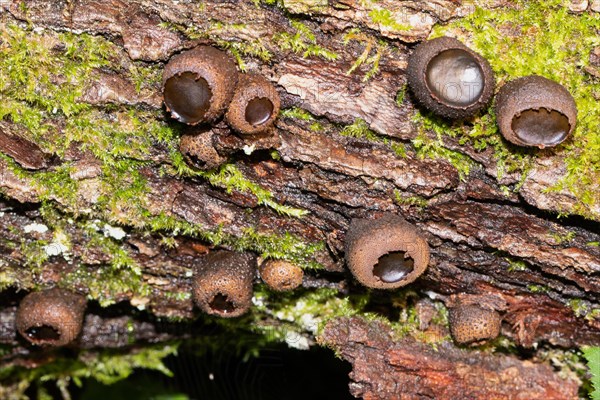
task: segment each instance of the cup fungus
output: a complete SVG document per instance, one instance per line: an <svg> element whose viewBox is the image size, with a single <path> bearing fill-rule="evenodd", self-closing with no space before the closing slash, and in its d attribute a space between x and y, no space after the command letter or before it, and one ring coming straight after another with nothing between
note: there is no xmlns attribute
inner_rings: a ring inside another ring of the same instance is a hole
<svg viewBox="0 0 600 400"><path fill-rule="evenodd" d="M273 85L263 77L258 75L244 75L240 77L233 99L226 114L226 120L231 127L240 133L250 135L264 132L273 124L279 112L280 106L280 100L279 95Z"/></svg>
<svg viewBox="0 0 600 400"><path fill-rule="evenodd" d="M55 288L38 292L33 292L24 297L18 307L16 318L16 329L26 340L35 345L44 346L64 346L75 340L81 331L86 303L85 297L60 288Z"/></svg>
<svg viewBox="0 0 600 400"><path fill-rule="evenodd" d="M564 141L575 129L577 116L577 108L573 98L566 88L556 82L540 76L530 76L516 79L503 86L498 93L496 104L496 110L497 122L501 133L509 141L520 146L532 146L541 148L555 146Z"/></svg>
<svg viewBox="0 0 600 400"><path fill-rule="evenodd" d="M496 338L499 334L501 326L501 316L497 311L479 306L474 304L468 305L459 305L449 310L449 319L450 331L453 338L458 344L480 345L489 340Z"/></svg>
<svg viewBox="0 0 600 400"><path fill-rule="evenodd" d="M422 43L415 48L408 61L407 73L408 83L413 93L419 102L429 110L436 114L449 119L460 119L473 116L490 102L495 88L495 78L489 63L483 57L466 46L456 39L448 37L440 37Z"/></svg>
<svg viewBox="0 0 600 400"><path fill-rule="evenodd" d="M378 289L392 289L404 286L416 280L427 268L429 261L429 248L427 243L414 226L397 216L388 214L378 220L353 219L346 236L346 249L345 254L348 267L356 279L365 286Z"/></svg>
<svg viewBox="0 0 600 400"><path fill-rule="evenodd" d="M163 72L163 80L162 84L164 100L167 110L171 113L172 117L183 123L194 125L199 123L212 122L221 116L230 102L238 79L238 73L233 60L225 53L215 48L208 46L201 46L174 56L167 64Z"/></svg>
<svg viewBox="0 0 600 400"><path fill-rule="evenodd" d="M207 170L215 168L226 162L227 158L220 155L213 146L213 139L214 133L210 130L207 131L195 132L186 133L182 135L180 141L179 148L185 159L188 164L200 170Z"/></svg>
<svg viewBox="0 0 600 400"><path fill-rule="evenodd" d="M240 316L250 309L253 292L253 280L255 273L256 262L254 256L248 253L238 253L226 251L216 251L206 256L203 263L198 268L194 277L193 288L193 298L198 307L208 314L228 318Z"/></svg>
<svg viewBox="0 0 600 400"><path fill-rule="evenodd" d="M295 289L302 284L303 274L303 270L299 267L287 261L281 260L268 260L263 263L259 269L260 275L263 281L272 289L279 292L288 291Z"/></svg>

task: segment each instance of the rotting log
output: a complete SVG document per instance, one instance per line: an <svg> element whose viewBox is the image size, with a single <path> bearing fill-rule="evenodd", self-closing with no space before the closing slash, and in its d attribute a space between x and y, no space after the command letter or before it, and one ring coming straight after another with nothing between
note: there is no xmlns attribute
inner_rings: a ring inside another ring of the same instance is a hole
<svg viewBox="0 0 600 400"><path fill-rule="evenodd" d="M0 2L2 37L0 49L11 55L10 35L25 31L53 56L74 57L62 32L111 43L113 50L104 65L89 70L74 102L90 108L80 112L48 111L38 101L9 96L13 75L1 75L0 88L5 98L39 111L45 128L37 133L9 113L0 123L0 187L4 196L0 226L0 285L4 290L0 313L0 341L11 349L3 357L5 365L40 365L39 357L18 338L13 329L15 307L26 291L60 284L87 296L96 304L120 303L119 314L98 305L85 319L80 348L121 348L189 337L194 328L177 328L177 321L201 318L191 299L191 273L204 255L216 248L254 251L259 257L286 258L306 267L303 294L322 287L336 290L339 298L367 292L353 283L343 264L344 237L352 218L374 218L389 212L398 214L421 229L432 249L429 270L410 289L445 304L457 293L502 299L503 335L522 348L548 347L569 350L600 343L600 188L591 186L592 201L584 201L560 184L568 168L566 149L527 153L527 166L499 174L503 166L496 147L478 148L473 142L443 133L443 145L438 145L440 132L424 127L426 121L448 130L457 128L421 115L406 88L405 67L413 44L427 38L435 25L451 23L476 11L524 7L503 0L481 5L457 1L396 2L314 1L251 2L95 1L8 1ZM525 389L526 398L574 398L577 384L548 367L507 355L483 355L444 344L440 355L410 337L395 342L381 325L365 326L361 319L331 321L321 339L354 363L352 393L367 398L386 398L401 385L406 398L460 398L519 398L515 392ZM259 73L276 85L282 100L282 111L271 136L257 141L234 134L223 121L208 128L215 151L233 167L224 174L182 171L176 157L178 135L194 131L171 120L162 110L159 73L170 56L200 44L216 45L239 56L246 70ZM74 132L71 123L87 112L97 112L95 123L122 125L131 135L130 148L101 158L102 144ZM155 137L139 152L135 147L152 122L173 135L164 141ZM477 386L470 369L482 369L495 385ZM387 13L405 25L378 23L373 16ZM251 311L268 314L268 324L286 326L275 317L276 301L272 310ZM376 58L377 69L355 63L363 55ZM584 73L592 77L600 62L591 56ZM423 141L439 150L434 157L421 151ZM63 76L39 85L68 85ZM131 128L135 114L144 114L141 127ZM503 143L502 150L522 155L522 151ZM392 319L391 304L377 311ZM295 254L277 254L278 248L297 249ZM436 368L418 359L426 353ZM484 118L466 123L476 126L488 123ZM283 245L286 234L294 238L290 245ZM141 82L138 70L150 71ZM124 164L124 173L111 174ZM120 198L121 187L129 191ZM302 331L313 340L313 332Z"/></svg>
<svg viewBox="0 0 600 400"><path fill-rule="evenodd" d="M444 345L434 349L413 339L394 340L389 328L380 322L369 322L356 318L343 318L329 322L319 340L340 353L342 357L353 364L351 392L355 397L372 400L379 399L432 399L441 400L464 399L578 399L576 382L558 378L548 366L519 361L505 356L492 357L477 351L471 352Z"/></svg>

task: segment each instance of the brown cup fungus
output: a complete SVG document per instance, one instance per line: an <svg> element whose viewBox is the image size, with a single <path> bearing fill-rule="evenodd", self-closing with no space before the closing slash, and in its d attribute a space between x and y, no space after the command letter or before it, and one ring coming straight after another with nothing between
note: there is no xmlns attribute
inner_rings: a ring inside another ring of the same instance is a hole
<svg viewBox="0 0 600 400"><path fill-rule="evenodd" d="M499 335L501 326L501 315L496 311L473 304L471 305L460 305L449 310L449 323L451 335L455 341L460 344L475 345L481 345L487 341L495 338Z"/></svg>
<svg viewBox="0 0 600 400"><path fill-rule="evenodd" d="M213 139L214 133L210 130L206 131L194 132L183 134L181 137L179 147L180 151L183 155L186 162L190 165L201 170L207 170L215 168L227 161L227 158L220 155L213 146Z"/></svg>
<svg viewBox="0 0 600 400"><path fill-rule="evenodd" d="M483 57L466 46L456 39L448 37L441 37L420 43L410 56L408 62L407 73L408 83L414 95L421 104L433 113L449 119L460 119L470 117L488 105L493 95L495 87L495 78L489 63Z"/></svg>
<svg viewBox="0 0 600 400"><path fill-rule="evenodd" d="M191 125L212 122L222 116L230 102L238 80L238 73L233 59L223 52L210 46L201 46L172 57L164 68L162 86L165 105L173 118L183 123Z"/></svg>
<svg viewBox="0 0 600 400"><path fill-rule="evenodd" d="M248 135L262 133L272 126L278 115L280 108L280 100L279 95L273 85L262 76L249 74L240 76L235 93L226 115L226 120L231 127L240 133Z"/></svg>
<svg viewBox="0 0 600 400"><path fill-rule="evenodd" d="M429 261L429 248L426 241L414 226L397 216L389 214L377 220L353 219L346 236L346 249L345 253L346 261L351 272L358 281L365 286L377 289L395 289L406 285L417 279L427 268Z"/></svg>
<svg viewBox="0 0 600 400"><path fill-rule="evenodd" d="M55 288L38 292L33 292L24 297L19 305L16 316L16 329L26 340L35 345L44 346L64 346L75 340L81 332L86 304L86 297L62 289Z"/></svg>
<svg viewBox="0 0 600 400"><path fill-rule="evenodd" d="M281 292L295 289L302 284L303 274L303 270L299 267L287 261L281 260L268 260L262 264L259 270L261 278L272 290Z"/></svg>
<svg viewBox="0 0 600 400"><path fill-rule="evenodd" d="M217 251L208 254L197 270L193 281L193 298L198 307L208 314L228 318L240 316L249 310L253 293L253 279L255 275L256 261L254 256L248 253L238 253L226 251Z"/></svg>
<svg viewBox="0 0 600 400"><path fill-rule="evenodd" d="M498 93L496 104L496 110L497 122L501 133L509 141L517 145L537 147L541 148L555 146L564 141L575 129L577 116L577 110L575 102L571 94L562 85L541 76L530 76L516 79L503 86Z"/></svg>

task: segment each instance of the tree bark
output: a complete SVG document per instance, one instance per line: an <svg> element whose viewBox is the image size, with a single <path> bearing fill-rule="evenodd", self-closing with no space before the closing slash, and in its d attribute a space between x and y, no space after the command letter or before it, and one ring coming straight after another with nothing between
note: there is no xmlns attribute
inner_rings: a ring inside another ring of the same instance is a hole
<svg viewBox="0 0 600 400"><path fill-rule="evenodd" d="M276 6L246 1L206 1L201 4L169 1L27 1L0 1L3 30L10 24L24 24L50 38L63 31L107 37L119 50L108 68L94 70L79 100L117 119L121 109L152 111L158 121L176 125L162 110L160 83L151 80L138 92L130 72L135 65L161 66L174 54L202 43L235 49L235 43L253 43L270 52L268 61L242 53L247 69L264 76L277 86L284 110L296 107L313 114L309 121L282 113L270 137L257 142L235 135L222 120L210 128L214 148L252 182L272 194L272 202L307 212L299 218L282 214L252 191L215 184L198 176L177 176L163 171L174 166L164 143L156 143L135 161L144 162L139 172L145 184L145 197L136 200L150 217L167 217L234 238L243 238L251 227L259 235L291 235L307 245L322 243L305 263L319 263L321 270L305 270L304 291L325 287L338 289L341 296L365 292L353 283L343 264L344 236L352 218L374 218L389 212L400 215L423 230L432 251L429 269L412 287L422 296L450 304L453 294L480 296L502 303L502 334L522 348L545 346L571 349L600 343L600 318L590 311L600 309L600 247L600 209L589 208L585 218L577 215L577 200L568 191L546 192L560 180L561 155L541 152L526 178L514 172L498 179L492 150L479 151L448 136L445 147L464 155L476 166L465 176L447 159L420 158L412 144L421 129L413 120L416 107L409 93L398 105L396 98L406 85L405 68L413 44L427 38L434 24L449 21L474 11L471 5L449 0L377 2L379 9L390 9L411 23L407 29L393 28L372 21L373 3L352 0L334 1L284 0ZM98 210L99 198L105 195L103 162L75 142L63 155L51 154L21 125L7 118L0 122L0 151L9 157L0 159L0 186L5 196L0 224L1 282L11 278L0 303L0 341L12 349L4 358L5 365L22 364L35 354L14 332L14 311L25 290L59 284L101 301L104 293L91 290L86 280L62 281L62 277L80 272L98 274L115 260L85 225L98 219L122 226L126 235L119 247L141 269L138 283L148 289L143 293L125 289L111 294L111 302L130 302L118 317L101 307L92 307L85 320L80 348L123 347L189 337L194 329L178 330L134 313L137 306L153 317L191 320L199 316L190 297L192 271L214 244L176 229L156 232L132 217L128 203L119 208ZM481 354L446 344L436 353L413 338L393 339L383 324L369 325L361 318L331 320L319 338L353 364L351 392L368 399L404 399L577 398L577 382L563 378L549 366L511 355ZM36 270L19 268L32 260L31 245L43 241L56 244L56 231L30 228L47 224L49 208L59 220L78 222L59 224L70 240L69 254L51 253ZM278 46L276 34L297 34L294 21L300 21L316 36L303 41L338 54L333 61ZM43 191L32 176L70 165L70 179L77 183L73 201ZM380 55L379 70L371 79L362 80L370 68L366 64L347 74L362 52ZM345 136L343 127L362 119L377 139ZM59 113L51 119L59 136L69 117ZM361 30L360 40L343 41L353 27ZM98 221L95 232L110 237L110 229ZM135 325L133 338L127 335L129 321ZM504 188L520 186L520 191L506 194ZM506 5L500 1L481 6L491 8ZM16 174L12 162L29 173ZM236 248L235 241L228 241L220 247ZM424 130L429 139L436 140L435 132ZM568 212L572 216L557 218L556 212ZM241 246L260 253L258 245ZM393 146L406 149L401 157ZM275 316L267 317L272 324L279 324Z"/></svg>

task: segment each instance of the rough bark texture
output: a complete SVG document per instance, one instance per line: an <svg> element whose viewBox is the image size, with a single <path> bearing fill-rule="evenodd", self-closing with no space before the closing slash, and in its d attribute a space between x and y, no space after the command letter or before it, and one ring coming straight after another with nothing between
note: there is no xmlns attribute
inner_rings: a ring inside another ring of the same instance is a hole
<svg viewBox="0 0 600 400"><path fill-rule="evenodd" d="M227 43L258 43L272 55L268 61L241 53L248 70L263 75L278 87L283 109L300 108L312 114L310 121L281 115L271 136L257 141L237 136L222 121L209 128L214 148L248 179L273 195L268 203L253 191L213 183L199 176L164 173L175 168L167 146L156 141L144 154L131 157L144 165L137 170L145 184L144 196L103 209L102 197L107 195L103 162L80 143L73 143L61 154L48 153L48 143L66 129L69 117L59 113L50 117L52 129L40 137L9 118L0 121L0 178L4 199L0 221L0 281L11 281L0 304L0 342L12 347L4 361L13 364L34 356L14 332L14 310L24 290L59 284L102 301L103 289L91 289L86 279L62 280L80 273L99 274L114 260L82 224L99 219L123 226L125 237L118 245L132 264L141 266L138 283L148 289L142 294L128 289L110 291L111 302L130 302L119 317L99 307L87 315L79 345L83 348L122 347L188 336L190 332L164 331L155 320L137 316L135 306L156 317L192 319L200 315L190 299L192 271L200 258L214 247L207 241L173 228L164 240L165 228L155 231L131 215L132 205L139 203L148 217L167 217L233 238L243 238L251 227L257 235L292 235L307 244L324 243L306 260L322 265L322 271L305 270L304 289L327 287L339 289L341 295L364 290L352 285L343 263L344 236L351 218L371 218L395 212L424 231L432 251L429 269L413 287L421 294L451 304L451 296L460 293L496 299L504 320L502 334L524 347L555 346L567 349L600 343L600 307L600 200L582 210L576 196L566 190L549 191L564 175L566 153L543 151L533 157L527 177L515 172L497 177L498 162L491 149L481 151L452 137L445 138L445 147L463 155L474 167L464 176L449 159L422 157L412 145L422 128L413 121L416 107L409 94L399 104L395 99L406 83L404 72L412 44L426 39L433 26L470 14L475 6L457 1L286 1L276 6L245 1L189 3L166 0L112 1L27 1L0 1L2 27L26 22L32 29L104 36L120 50L112 56L111 67L93 70L78 100L118 120L120 108L154 113L158 122L176 126L161 109L162 99L158 81L146 82L138 92L130 71L140 65L160 68L172 55L203 42L227 48ZM539 365L508 355L494 355L460 350L447 343L437 353L411 338L395 341L381 324L367 325L360 318L331 321L320 339L353 363L351 393L369 399L492 399L576 399L577 383L562 378L547 365ZM63 220L76 220L60 226L71 242L67 255L51 252L35 272L18 268L31 258L31 244L45 241L50 247L57 242L55 231L26 228L46 224L49 207ZM298 33L292 21L301 21L315 37L304 40L307 46L317 45L338 55L333 61L278 45L277 33ZM75 188L70 199L49 191L34 177L55 171L69 165L68 178ZM362 52L377 49L384 43L377 75L365 81L366 65L347 73ZM346 136L342 127L363 119L376 139ZM396 20L406 21L407 27L384 25L373 20L372 10L390 10ZM300 219L277 212L273 203L308 212ZM343 42L352 28L361 28L360 41ZM500 0L482 6L490 9L512 5ZM96 232L109 237L108 229L98 222ZM436 133L425 130L428 140L436 140ZM259 246L240 246L260 253ZM401 157L393 146L405 148ZM556 212L571 214L559 219ZM230 240L223 247L236 248Z"/></svg>
<svg viewBox="0 0 600 400"><path fill-rule="evenodd" d="M435 350L429 346L411 339L394 340L388 327L379 322L369 323L359 318L342 318L327 325L321 337L322 341L341 353L342 357L353 364L351 392L355 397L371 400L378 399L435 399L439 400L466 399L578 399L576 382L560 379L555 376L551 368L502 356L491 357L476 351L470 352L445 345Z"/></svg>

